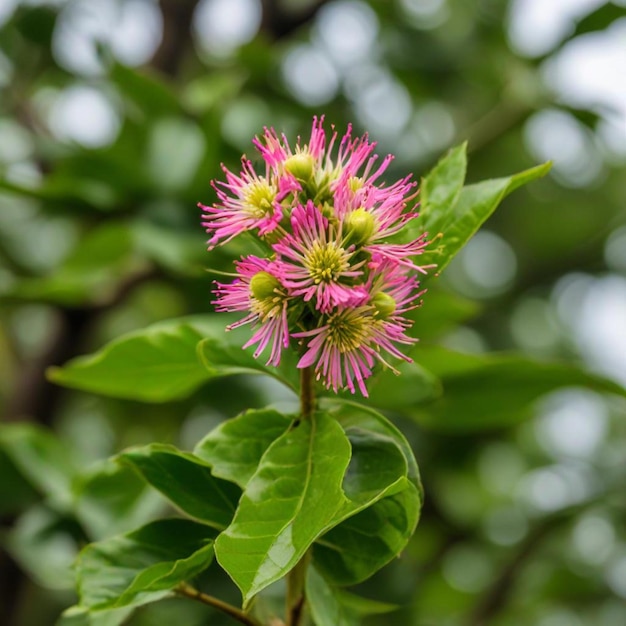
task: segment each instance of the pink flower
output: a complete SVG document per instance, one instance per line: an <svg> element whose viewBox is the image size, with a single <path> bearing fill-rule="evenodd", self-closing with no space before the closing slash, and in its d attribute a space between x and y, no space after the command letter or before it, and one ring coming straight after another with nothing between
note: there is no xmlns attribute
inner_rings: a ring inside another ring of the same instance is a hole
<svg viewBox="0 0 626 626"><path fill-rule="evenodd" d="M215 306L218 312L245 311L249 313L240 320L228 326L227 331L249 323L258 325L258 329L243 348L258 344L254 354L256 359L270 343L271 351L267 364L276 366L280 364L281 349L289 347L289 330L287 317L289 298L279 280L274 274L273 263L266 259L250 256L236 263L239 278L229 284L216 283L217 287L214 291L216 295Z"/></svg>
<svg viewBox="0 0 626 626"><path fill-rule="evenodd" d="M353 280L363 275L362 267L365 261L353 261L355 246L344 246L341 227L330 225L328 218L309 200L305 206L298 205L293 211L291 218L293 233L287 235L272 247L277 254L281 280L292 296L302 296L304 301L308 302L313 299L316 309L323 313L331 311L335 306L353 306L367 298L367 292L360 286L352 284Z"/></svg>
<svg viewBox="0 0 626 626"><path fill-rule="evenodd" d="M322 379L325 386L336 392L346 387L354 394L356 385L364 396L368 395L364 381L371 376L374 363L378 361L398 373L381 352L411 363L410 359L397 348L396 344L410 345L418 341L404 333L413 323L402 315L416 306L413 302L424 293L417 291L419 284L415 276L408 276L397 266L387 262L370 282L370 299L368 303L353 308L339 307L325 318L325 323L312 330L296 333L291 336L301 338L312 338L307 344L307 349L296 367L301 368L314 366L317 378Z"/></svg>
<svg viewBox="0 0 626 626"><path fill-rule="evenodd" d="M232 284L218 284L215 291L217 311L241 311L247 314L229 328L253 324L256 330L244 347L255 345L255 358L270 346L269 365L279 365L282 350L287 348L292 337L305 347L297 367L312 367L325 386L336 391L345 388L367 394L365 382L378 362L394 370L390 358L409 360L400 349L417 341L406 334L412 323L406 316L422 294L416 277L430 266L417 266L415 259L428 244L426 232L401 239L404 228L418 217L416 184L409 175L389 185L381 181L393 158L391 154L380 160L368 136L353 137L350 125L340 140L334 127L327 138L323 117L315 118L306 144L299 137L292 148L285 135L268 128L252 141L263 160L264 174L257 174L249 160L242 158L242 171L237 175L223 167L227 181L214 183L219 202L210 207L203 206L203 224L210 236L209 247L229 241L244 231L252 231L265 240L268 258L248 257L237 263L237 277Z"/></svg>
<svg viewBox="0 0 626 626"><path fill-rule="evenodd" d="M222 168L226 176L226 182L211 182L221 203L212 206L198 205L203 209L202 224L212 236L208 242L209 249L220 243L225 243L246 230L258 229L260 237L273 231L281 221L283 213L281 202L282 198L289 190L281 187L269 174L269 167L264 176L259 176L255 171L251 162L243 157L242 162L242 171L239 176L232 173L222 164Z"/></svg>

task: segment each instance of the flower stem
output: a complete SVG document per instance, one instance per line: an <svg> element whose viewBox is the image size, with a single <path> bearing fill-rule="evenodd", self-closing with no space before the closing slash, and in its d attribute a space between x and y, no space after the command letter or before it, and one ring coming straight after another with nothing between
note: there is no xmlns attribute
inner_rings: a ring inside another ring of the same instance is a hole
<svg viewBox="0 0 626 626"><path fill-rule="evenodd" d="M237 621L247 626L262 626L259 622L239 609L219 599L204 593L198 590L192 586L186 583L182 583L175 588L175 592L182 596L199 601L212 607L230 616Z"/></svg>
<svg viewBox="0 0 626 626"><path fill-rule="evenodd" d="M286 626L300 626L304 615L305 595L304 588L305 584L306 572L309 562L309 553L307 552L291 571L287 577L286 612Z"/></svg>
<svg viewBox="0 0 626 626"><path fill-rule="evenodd" d="M301 383L300 398L301 413L300 416L301 419L309 419L311 416L315 408L315 401L314 384L313 371L311 367L307 367L302 369L301 368L300 383Z"/></svg>

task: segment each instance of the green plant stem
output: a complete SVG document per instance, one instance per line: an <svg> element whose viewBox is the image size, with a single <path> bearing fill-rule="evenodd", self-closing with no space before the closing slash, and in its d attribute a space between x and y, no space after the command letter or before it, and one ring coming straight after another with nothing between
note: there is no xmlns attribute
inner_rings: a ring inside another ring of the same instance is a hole
<svg viewBox="0 0 626 626"><path fill-rule="evenodd" d="M311 367L302 368L300 376L301 388L300 393L301 419L309 419L311 416L315 408L314 382L313 371Z"/></svg>
<svg viewBox="0 0 626 626"><path fill-rule="evenodd" d="M237 621L247 626L262 626L259 622L239 609L219 599L204 593L198 590L192 586L186 583L182 583L174 590L180 595L204 603L228 615Z"/></svg>
<svg viewBox="0 0 626 626"><path fill-rule="evenodd" d="M286 626L300 626L304 615L305 595L304 591L306 572L309 562L309 552L307 552L291 571L287 577L286 612Z"/></svg>

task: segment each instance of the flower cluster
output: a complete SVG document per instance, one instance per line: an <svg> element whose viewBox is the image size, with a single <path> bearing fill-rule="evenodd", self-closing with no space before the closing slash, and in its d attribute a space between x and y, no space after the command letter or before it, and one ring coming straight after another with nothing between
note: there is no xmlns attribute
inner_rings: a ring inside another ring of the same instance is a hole
<svg viewBox="0 0 626 626"><path fill-rule="evenodd" d="M237 278L230 284L217 283L215 291L217 311L243 311L247 314L230 328L252 323L256 330L244 347L255 345L255 358L270 346L269 365L279 365L282 350L295 343L301 350L298 368L312 367L327 388L358 390L367 397L365 382L377 361L391 368L386 355L410 361L397 346L416 342L405 333L412 323L403 315L416 306L420 295L417 273L424 273L426 268L416 265L414 259L427 245L426 234L408 243L389 242L418 214L415 209L416 185L408 176L388 186L379 181L393 157L389 155L380 162L367 135L354 139L350 126L337 145L337 132L333 130L328 141L322 118L314 118L309 143L303 144L299 137L293 151L285 136L268 129L253 142L265 165L261 175L244 155L239 175L222 166L226 180L212 183L219 201L212 206L202 206L203 225L209 234L209 250L245 232L253 232L268 252L265 257L249 256L237 262Z"/></svg>

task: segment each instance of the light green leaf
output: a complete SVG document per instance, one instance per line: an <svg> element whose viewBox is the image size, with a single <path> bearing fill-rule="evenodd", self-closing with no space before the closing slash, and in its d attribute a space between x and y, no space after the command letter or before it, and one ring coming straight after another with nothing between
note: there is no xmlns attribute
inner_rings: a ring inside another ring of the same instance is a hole
<svg viewBox="0 0 626 626"><path fill-rule="evenodd" d="M62 367L53 367L48 370L48 376L53 382L74 388L112 396L154 402L160 402L185 397L210 377L198 359L195 349L204 336L199 329L181 319L151 326L143 330L125 335L111 342L95 354L74 359Z"/></svg>
<svg viewBox="0 0 626 626"><path fill-rule="evenodd" d="M250 410L235 418L222 423L208 434L195 448L194 454L211 465L213 475L235 483L243 489L256 471L262 456L270 445L287 430L292 422L292 418L284 415L272 409Z"/></svg>
<svg viewBox="0 0 626 626"><path fill-rule="evenodd" d="M74 606L65 610L54 626L121 626L134 610L134 607L126 607L118 609L97 611L90 611L84 607Z"/></svg>
<svg viewBox="0 0 626 626"><path fill-rule="evenodd" d="M457 202L453 206L441 206L425 212L423 219L419 220L424 231L429 233L431 240L438 235L442 236L441 242L437 249L432 247L420 257L420 264L436 263L436 274L440 273L490 216L505 197L520 186L543 176L549 171L551 164L547 163L511 176L497 179L487 180L463 187Z"/></svg>
<svg viewBox="0 0 626 626"><path fill-rule="evenodd" d="M435 430L446 432L468 432L476 430L511 426L531 416L533 404L542 395L563 387L580 386L600 392L612 393L626 397L626 389L617 383L601 376L587 372L574 365L567 363L535 361L526 357L512 354L463 354L436 347L420 347L413 351L413 357L441 379L444 390L442 397L427 405L417 408L407 407L406 414L414 417L419 423Z"/></svg>
<svg viewBox="0 0 626 626"><path fill-rule="evenodd" d="M420 187L420 220L429 223L438 216L451 211L459 198L465 179L467 164L466 148L468 144L464 143L449 151L422 180ZM425 227L423 230L430 232L431 236L435 234Z"/></svg>
<svg viewBox="0 0 626 626"><path fill-rule="evenodd" d="M266 367L241 347L246 332L226 332L225 327L234 318L226 314L187 317L158 323L141 330L124 335L106 345L94 354L75 358L63 366L49 368L47 373L50 380L61 385L110 396L152 402L163 402L186 397L206 381L220 377L243 373L268 374L286 383L279 369ZM296 368L290 368L289 355L286 355L284 370L295 385L297 378Z"/></svg>
<svg viewBox="0 0 626 626"><path fill-rule="evenodd" d="M167 519L153 522L133 532L88 545L80 554L76 563L80 605L92 609L109 609L126 606L138 606L161 598L180 583L195 576L209 566L213 557L213 542L216 532L206 525L183 519Z"/></svg>
<svg viewBox="0 0 626 626"><path fill-rule="evenodd" d="M216 555L219 562L239 587L247 604L254 595L292 569L315 539L323 532L345 501L341 485L350 457L350 445L338 422L325 413L318 413L309 419L302 421L272 443L263 456L257 471L246 486L233 522L220 536L216 543Z"/></svg>
<svg viewBox="0 0 626 626"><path fill-rule="evenodd" d="M152 444L144 447L132 449L122 453L118 457L122 462L130 465L150 484L158 490L182 511L195 518L220 530L226 528L232 520L241 491L236 485L213 476L209 465L194 455L182 452L172 446L160 444Z"/></svg>
<svg viewBox="0 0 626 626"><path fill-rule="evenodd" d="M29 424L11 424L9 425L0 425L0 446L29 483L49 499L52 504L60 508L70 508L73 499L72 488L72 482L80 470L65 445L50 432L44 428Z"/></svg>

